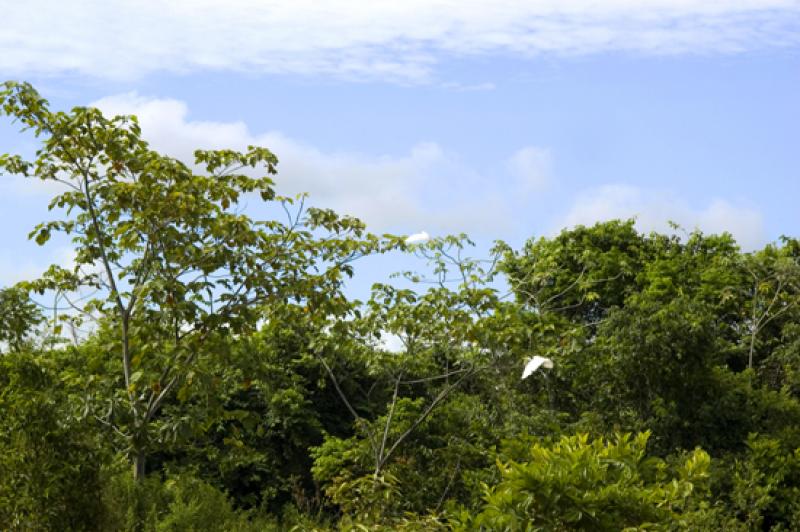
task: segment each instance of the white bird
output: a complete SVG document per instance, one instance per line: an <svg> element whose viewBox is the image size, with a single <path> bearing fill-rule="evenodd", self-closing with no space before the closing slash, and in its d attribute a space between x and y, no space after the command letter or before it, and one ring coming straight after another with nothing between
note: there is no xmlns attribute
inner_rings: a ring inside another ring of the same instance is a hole
<svg viewBox="0 0 800 532"><path fill-rule="evenodd" d="M538 355L531 358L527 363L523 371L521 379L524 379L528 377L536 371L541 367L548 369L553 369L553 361L549 358L538 356Z"/></svg>
<svg viewBox="0 0 800 532"><path fill-rule="evenodd" d="M419 243L424 242L430 239L430 235L424 230L418 233L413 234L406 238L405 243L408 244Z"/></svg>

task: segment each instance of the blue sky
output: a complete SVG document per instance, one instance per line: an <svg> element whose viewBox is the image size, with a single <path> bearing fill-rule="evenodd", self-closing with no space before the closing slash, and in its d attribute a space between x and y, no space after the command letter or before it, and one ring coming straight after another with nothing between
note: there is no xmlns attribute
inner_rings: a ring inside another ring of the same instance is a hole
<svg viewBox="0 0 800 532"><path fill-rule="evenodd" d="M93 103L109 113L136 113L154 147L183 158L197 147L240 147L257 142L273 149L281 160L278 186L285 192L309 191L314 202L364 218L374 231L447 233L467 231L483 246L498 238L518 244L530 236L551 235L562 227L611 218L636 216L642 230L665 229L669 220L710 232L731 231L748 250L784 235L800 236L800 97L800 2L785 0L606 0L454 1L446 0L290 2L256 1L81 1L62 3L42 0L13 4L0 21L0 78L31 80L56 109ZM39 272L50 262L70 260L66 244L39 249L25 238L31 226L47 217L48 189L5 175L0 180L0 287ZM0 152L29 152L34 145L6 122L0 122Z"/></svg>

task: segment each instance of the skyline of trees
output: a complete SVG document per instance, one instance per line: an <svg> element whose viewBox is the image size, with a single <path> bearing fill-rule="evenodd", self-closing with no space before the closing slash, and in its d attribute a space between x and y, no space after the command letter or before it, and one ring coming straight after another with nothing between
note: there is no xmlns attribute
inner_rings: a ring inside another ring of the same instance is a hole
<svg viewBox="0 0 800 532"><path fill-rule="evenodd" d="M0 527L24 530L267 530L272 529L483 530L791 530L800 524L800 241L790 238L744 253L730 235L640 233L629 219L567 229L553 237L532 238L517 250L499 241L486 261L471 258L472 242L462 234L411 244L399 235L372 235L361 221L278 195L272 180L278 160L268 149L197 151L192 167L150 150L133 117L107 118L91 107L54 112L29 84L5 83L0 91L0 108L40 139L35 159L0 155L0 171L58 182L65 188L50 202L55 219L36 226L30 237L43 246L59 231L72 237L75 261L52 266L42 277L0 291ZM422 266L394 280L377 279L367 301L351 299L344 288L363 257L387 252L412 254ZM29 293L56 293L70 304L70 312L46 318L28 298ZM272 206L273 219L255 219L241 213L240 202L257 200ZM554 368L520 379L525 362L535 355L552 359ZM87 335L65 342L61 327L91 322ZM387 334L398 340L398 349L386 349Z"/></svg>

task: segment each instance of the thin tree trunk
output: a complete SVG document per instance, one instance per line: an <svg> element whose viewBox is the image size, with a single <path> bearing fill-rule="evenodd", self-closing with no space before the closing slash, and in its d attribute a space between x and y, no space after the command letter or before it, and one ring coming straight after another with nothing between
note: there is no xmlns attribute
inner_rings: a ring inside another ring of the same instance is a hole
<svg viewBox="0 0 800 532"><path fill-rule="evenodd" d="M135 452L133 459L133 473L134 481L138 483L142 481L145 477L146 455L143 450L139 450Z"/></svg>

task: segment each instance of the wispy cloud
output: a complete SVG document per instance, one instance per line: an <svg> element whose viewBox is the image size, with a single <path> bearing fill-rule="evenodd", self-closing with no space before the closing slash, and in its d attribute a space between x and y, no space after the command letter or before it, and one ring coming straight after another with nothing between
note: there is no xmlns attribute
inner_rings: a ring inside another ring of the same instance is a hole
<svg viewBox="0 0 800 532"><path fill-rule="evenodd" d="M713 199L702 208L694 208L684 199L669 191L648 189L626 185L606 185L586 191L579 195L568 211L553 227L553 231L577 225L590 225L599 221L635 218L639 230L670 232L669 222L675 222L688 230L699 229L708 233L730 232L744 249L749 250L762 246L767 241L761 212L745 204L735 204L723 199Z"/></svg>
<svg viewBox="0 0 800 532"><path fill-rule="evenodd" d="M102 78L132 78L159 71L236 70L259 72L334 75L338 77L413 82L431 81L442 57L499 54L527 57L540 54L577 55L619 51L649 54L701 53L733 53L769 47L796 46L800 40L800 3L795 0L520 0L333 0L325 3L312 0L230 0L223 2L208 0L77 0L73 1L31 0L6 3L0 23L0 71L10 75L77 73Z"/></svg>

